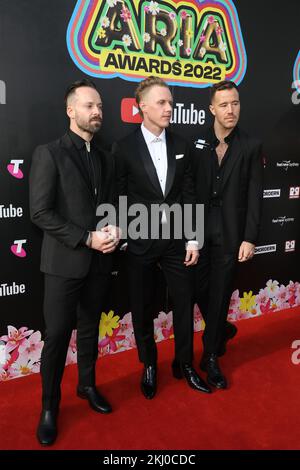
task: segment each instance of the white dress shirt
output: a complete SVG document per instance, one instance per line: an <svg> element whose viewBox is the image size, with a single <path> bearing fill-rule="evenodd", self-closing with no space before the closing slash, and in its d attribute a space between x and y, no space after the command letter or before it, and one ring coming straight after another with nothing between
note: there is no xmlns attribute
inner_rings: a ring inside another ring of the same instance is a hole
<svg viewBox="0 0 300 470"><path fill-rule="evenodd" d="M165 194L166 181L167 177L168 163L167 155L166 134L165 128L158 137L151 133L142 122L141 130L157 173L159 181L163 194ZM186 246L192 249L198 249L198 241L188 241ZM166 214L163 210L161 223L166 223L167 221Z"/></svg>

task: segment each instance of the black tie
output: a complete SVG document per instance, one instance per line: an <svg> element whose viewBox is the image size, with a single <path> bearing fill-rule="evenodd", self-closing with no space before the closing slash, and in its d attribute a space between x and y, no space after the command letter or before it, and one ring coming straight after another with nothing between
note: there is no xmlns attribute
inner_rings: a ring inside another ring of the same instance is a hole
<svg viewBox="0 0 300 470"><path fill-rule="evenodd" d="M97 191L95 174L94 167L90 150L90 142L85 142L86 148L87 164L90 182L91 184L93 194L96 198L97 194Z"/></svg>

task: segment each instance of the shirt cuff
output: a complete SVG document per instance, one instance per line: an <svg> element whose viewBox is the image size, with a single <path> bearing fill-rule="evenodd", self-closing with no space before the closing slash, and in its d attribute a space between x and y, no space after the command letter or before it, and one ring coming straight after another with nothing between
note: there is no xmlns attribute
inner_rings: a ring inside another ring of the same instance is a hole
<svg viewBox="0 0 300 470"><path fill-rule="evenodd" d="M193 240L186 242L186 249L188 249L199 250L199 245L198 241L194 240Z"/></svg>

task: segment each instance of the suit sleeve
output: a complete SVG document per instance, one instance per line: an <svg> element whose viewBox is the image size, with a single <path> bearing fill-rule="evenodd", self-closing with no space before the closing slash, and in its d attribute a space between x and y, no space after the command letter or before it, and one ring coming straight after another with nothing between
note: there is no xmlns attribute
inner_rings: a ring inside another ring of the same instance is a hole
<svg viewBox="0 0 300 470"><path fill-rule="evenodd" d="M195 188L192 170L192 159L191 148L187 143L185 152L186 164L185 171L182 186L182 204L189 204L192 208L192 221L191 219L192 234L186 238L186 242L193 241L197 241L199 245L198 244L198 248L202 246L200 234L196 229L197 228L196 223L198 222L196 219L196 199ZM196 236L194 235L196 232ZM185 232L186 235L186 229Z"/></svg>
<svg viewBox="0 0 300 470"><path fill-rule="evenodd" d="M256 244L259 232L262 204L263 182L263 173L262 150L262 144L257 144L253 150L251 161L249 185L248 188L248 200L244 240Z"/></svg>
<svg viewBox="0 0 300 470"><path fill-rule="evenodd" d="M86 230L74 224L60 215L58 209L55 205L57 184L57 169L51 153L48 148L44 146L40 146L35 150L32 161L29 180L30 210L31 221L48 234L52 236L65 245L71 248L75 248L81 244L86 234Z"/></svg>

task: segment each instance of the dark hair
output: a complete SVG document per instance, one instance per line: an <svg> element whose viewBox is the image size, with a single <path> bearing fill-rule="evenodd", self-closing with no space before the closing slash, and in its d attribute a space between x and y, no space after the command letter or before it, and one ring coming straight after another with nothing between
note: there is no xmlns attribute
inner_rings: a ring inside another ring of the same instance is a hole
<svg viewBox="0 0 300 470"><path fill-rule="evenodd" d="M238 88L236 84L232 81L227 80L223 80L211 86L210 91L210 102L212 103L214 97L217 91L228 90L232 89L236 89L238 92Z"/></svg>
<svg viewBox="0 0 300 470"><path fill-rule="evenodd" d="M162 79L158 77L150 76L149 77L140 82L135 92L135 97L141 116L143 116L143 114L141 110L139 105L146 91L153 87L154 86L160 86L169 89L169 87L167 83Z"/></svg>
<svg viewBox="0 0 300 470"><path fill-rule="evenodd" d="M69 97L71 96L75 93L77 89L83 87L87 87L95 89L97 92L97 90L96 86L94 82L88 79L84 78L84 79L76 81L69 85L65 93L64 100L66 107Z"/></svg>

